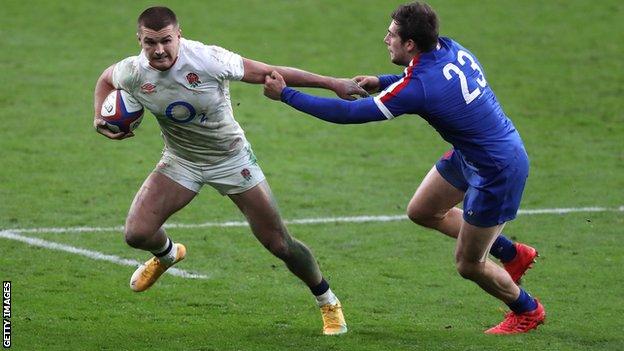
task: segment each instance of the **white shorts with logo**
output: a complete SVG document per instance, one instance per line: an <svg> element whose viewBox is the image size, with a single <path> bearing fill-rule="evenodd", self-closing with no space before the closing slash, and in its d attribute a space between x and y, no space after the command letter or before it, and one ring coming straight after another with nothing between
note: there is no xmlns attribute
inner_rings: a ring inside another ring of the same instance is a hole
<svg viewBox="0 0 624 351"><path fill-rule="evenodd" d="M192 162L176 156L165 150L162 157L154 171L163 174L191 191L198 193L204 184L208 184L217 190L221 195L238 194L250 189L266 179L256 160L251 148L248 144L236 154L229 158L219 163L211 165L205 165Z"/></svg>

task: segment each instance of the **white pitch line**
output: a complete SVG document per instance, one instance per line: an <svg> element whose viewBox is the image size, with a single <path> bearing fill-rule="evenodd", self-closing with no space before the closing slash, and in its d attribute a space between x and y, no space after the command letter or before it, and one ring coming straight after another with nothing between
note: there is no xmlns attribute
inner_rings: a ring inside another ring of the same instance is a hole
<svg viewBox="0 0 624 351"><path fill-rule="evenodd" d="M370 215L366 216L328 217L285 220L285 224L303 224L348 223L379 222L384 222L408 220L407 215L383 215L377 216ZM90 227L83 226L79 227L62 227L40 228L26 228L4 229L13 233L83 233L106 232L123 232L123 226L103 227ZM588 207L566 208L523 209L519 210L518 215L524 215L557 214L561 215L572 213L611 212L624 212L624 206L617 207ZM178 223L168 223L163 226L169 229L189 229L213 227L248 227L247 221L228 221L226 222L210 222L190 224Z"/></svg>
<svg viewBox="0 0 624 351"><path fill-rule="evenodd" d="M42 247L53 250L62 251L87 257L96 260L106 261L122 265L132 266L136 267L142 264L141 262L134 260L122 258L117 256L111 255L67 245L36 238L28 237L17 234L10 231L0 231L0 238L4 238L12 240L20 241L32 246ZM207 279L209 276L193 273L175 268L169 268L166 273L176 276L193 279Z"/></svg>
<svg viewBox="0 0 624 351"><path fill-rule="evenodd" d="M23 233L82 233L105 232L118 232L123 231L123 225L113 227L77 227L55 228L32 228L0 230L0 238L20 241L32 246L36 246L81 255L93 259L106 261L122 265L133 266L139 266L141 262L116 256L40 239L19 235ZM341 223L384 222L407 220L407 215L386 215L384 216L361 216L339 217L309 218L285 220L285 224L308 224ZM563 214L583 212L624 212L624 205L616 208L604 207L556 208L518 210L520 215L557 214ZM189 224L177 223L165 224L165 228L194 228L217 227L245 227L249 225L246 221L230 221L226 222L208 222L196 224ZM207 279L208 276L189 272L175 268L170 268L167 273L184 278L199 279Z"/></svg>

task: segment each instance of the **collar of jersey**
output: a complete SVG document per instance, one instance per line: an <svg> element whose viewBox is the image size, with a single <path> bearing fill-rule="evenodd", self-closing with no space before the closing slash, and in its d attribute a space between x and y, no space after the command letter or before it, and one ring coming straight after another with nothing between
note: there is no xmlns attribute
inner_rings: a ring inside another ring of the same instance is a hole
<svg viewBox="0 0 624 351"><path fill-rule="evenodd" d="M446 56L449 52L449 47L445 37L440 37L438 42L440 47L428 52L422 53L414 57L415 60L418 57L416 64L425 64L438 61Z"/></svg>

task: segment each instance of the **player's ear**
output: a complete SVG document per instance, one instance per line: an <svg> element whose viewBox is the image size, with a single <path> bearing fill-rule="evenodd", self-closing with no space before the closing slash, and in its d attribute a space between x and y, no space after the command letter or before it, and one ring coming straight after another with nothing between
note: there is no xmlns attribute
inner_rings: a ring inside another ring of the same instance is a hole
<svg viewBox="0 0 624 351"><path fill-rule="evenodd" d="M417 46L415 42L411 39L409 39L405 42L405 46L406 50L411 51L409 52L414 52L417 50Z"/></svg>

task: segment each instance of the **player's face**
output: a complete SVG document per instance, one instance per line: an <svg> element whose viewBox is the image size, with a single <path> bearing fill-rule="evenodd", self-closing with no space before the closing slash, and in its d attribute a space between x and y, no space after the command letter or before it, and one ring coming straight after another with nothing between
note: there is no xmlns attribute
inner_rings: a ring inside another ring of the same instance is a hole
<svg viewBox="0 0 624 351"><path fill-rule="evenodd" d="M390 53L390 58L392 62L398 65L407 66L412 58L414 54L410 52L411 44L410 46L411 40L407 42L403 42L401 38L398 34L398 25L393 21L392 21L384 38L384 42L387 46Z"/></svg>
<svg viewBox="0 0 624 351"><path fill-rule="evenodd" d="M143 50L151 66L161 71L169 69L174 63L178 55L179 46L181 34L179 27L172 24L157 31L141 26L138 35L138 39Z"/></svg>

